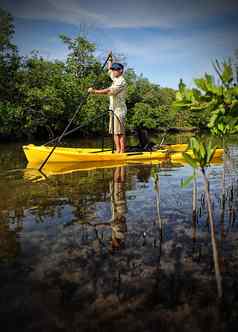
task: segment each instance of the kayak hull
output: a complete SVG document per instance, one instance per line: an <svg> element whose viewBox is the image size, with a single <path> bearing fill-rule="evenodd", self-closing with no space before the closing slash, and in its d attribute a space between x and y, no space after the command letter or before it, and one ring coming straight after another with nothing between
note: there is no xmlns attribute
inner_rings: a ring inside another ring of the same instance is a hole
<svg viewBox="0 0 238 332"><path fill-rule="evenodd" d="M183 161L185 160L183 156L183 152L176 152L172 154L171 155L171 161ZM216 149L216 150L213 156L212 160L218 159L222 158L224 151L223 149ZM193 154L191 150L189 150L185 152L190 155L192 158L193 156Z"/></svg>
<svg viewBox="0 0 238 332"><path fill-rule="evenodd" d="M73 148L67 148L57 147L49 158L49 162L89 162L112 161L145 160L158 159L163 159L167 157L169 152L168 148L150 152L140 152L118 153L114 153L110 150L101 151L101 149ZM39 164L43 162L51 151L52 147L38 146L31 144L22 147L27 159L29 163ZM171 145L170 150L176 148L175 152L176 151L184 151L188 145L185 144L178 145Z"/></svg>
<svg viewBox="0 0 238 332"><path fill-rule="evenodd" d="M187 148L187 144L177 144L173 145L166 145L164 149L159 150L150 152L140 152L118 153L111 153L113 152L108 150L102 151L101 149L75 148L69 148L57 147L49 158L48 162L59 163L67 163L78 162L82 163L103 162L123 162L134 161L157 160L166 159L179 160L183 160L182 152L184 152ZM27 159L29 163L39 165L45 160L51 151L52 147L42 146L38 146L32 144L23 146L23 150ZM223 149L217 149L215 153L214 158L218 158L222 156L223 152Z"/></svg>

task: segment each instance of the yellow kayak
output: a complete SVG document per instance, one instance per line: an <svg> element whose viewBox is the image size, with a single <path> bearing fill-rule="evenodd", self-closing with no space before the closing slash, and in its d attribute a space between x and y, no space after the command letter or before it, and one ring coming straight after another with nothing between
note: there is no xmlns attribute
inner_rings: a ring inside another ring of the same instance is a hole
<svg viewBox="0 0 238 332"><path fill-rule="evenodd" d="M170 157L171 161L178 161L176 162L184 161L183 152L176 152L172 154L171 155ZM224 151L225 150L217 148L213 156L213 159L212 160L220 159L223 155ZM186 153L190 155L192 158L193 156L193 152L190 150L186 151Z"/></svg>
<svg viewBox="0 0 238 332"><path fill-rule="evenodd" d="M174 161L183 159L182 154L187 148L187 144L175 144L173 145L167 145L163 146L163 148L156 151L148 152L134 152L118 153L114 153L110 150L104 150L93 148L79 148L57 147L49 158L48 162L53 163L80 162L88 163L89 162L116 162L141 161L152 160L171 159ZM42 146L38 146L31 144L23 147L24 152L29 163L36 165L40 165L45 159L51 151L52 147ZM220 157L223 153L223 149L217 149L214 158Z"/></svg>
<svg viewBox="0 0 238 332"><path fill-rule="evenodd" d="M150 152L142 152L114 153L110 150L104 150L93 148L75 148L57 147L54 152L49 158L49 162L88 162L111 161L147 160L156 159L162 159L167 158L169 153L174 152L185 151L187 147L187 144L177 144L173 145L165 146L165 148L156 151ZM30 163L38 164L42 163L51 151L52 147L42 146L38 146L32 144L24 146L22 146L27 159Z"/></svg>

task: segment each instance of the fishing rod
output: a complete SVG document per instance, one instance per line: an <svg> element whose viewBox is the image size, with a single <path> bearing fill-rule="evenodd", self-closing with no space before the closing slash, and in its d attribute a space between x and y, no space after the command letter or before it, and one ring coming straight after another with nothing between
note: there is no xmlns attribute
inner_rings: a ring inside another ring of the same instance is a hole
<svg viewBox="0 0 238 332"><path fill-rule="evenodd" d="M70 120L69 122L62 133L58 138L55 143L50 152L41 165L39 169L40 172L44 166L47 162L62 139L66 134L71 125L76 117L80 111L82 107L87 100L87 99L90 94L90 92L87 92L87 93L82 99L73 116ZM110 52L107 57L107 58L101 68L100 72L102 72L104 69L107 63L111 57L111 52Z"/></svg>

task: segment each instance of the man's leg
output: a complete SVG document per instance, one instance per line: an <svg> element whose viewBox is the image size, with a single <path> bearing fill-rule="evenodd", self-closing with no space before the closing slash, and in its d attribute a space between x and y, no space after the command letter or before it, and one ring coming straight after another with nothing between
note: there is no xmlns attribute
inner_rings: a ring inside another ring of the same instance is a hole
<svg viewBox="0 0 238 332"><path fill-rule="evenodd" d="M125 135L123 134L118 135L119 137L119 142L120 152L123 153L125 152Z"/></svg>
<svg viewBox="0 0 238 332"><path fill-rule="evenodd" d="M115 171L114 172L114 182L117 183L125 182L125 169L122 165L122 167L116 167Z"/></svg>
<svg viewBox="0 0 238 332"><path fill-rule="evenodd" d="M116 147L116 152L119 153L120 151L120 141L119 136L121 135L115 134L114 136L114 140Z"/></svg>

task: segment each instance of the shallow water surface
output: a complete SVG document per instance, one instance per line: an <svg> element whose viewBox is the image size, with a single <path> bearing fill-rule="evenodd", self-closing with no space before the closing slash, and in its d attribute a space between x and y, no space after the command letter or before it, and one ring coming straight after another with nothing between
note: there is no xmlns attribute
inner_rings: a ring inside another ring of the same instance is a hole
<svg viewBox="0 0 238 332"><path fill-rule="evenodd" d="M210 183L223 290L223 298L218 300L217 283L214 267L210 229L207 215L202 176L198 176L188 187L182 189L181 182L193 173L188 165L172 164L168 161L155 164L138 164L87 170L76 170L45 177L35 171L28 169L20 145L1 145L0 210L0 277L1 281L0 318L3 331L112 331L165 331L192 331L233 331L237 328L238 316L238 180L237 174L238 156L238 142L233 138L229 144L229 155L207 169Z"/></svg>

